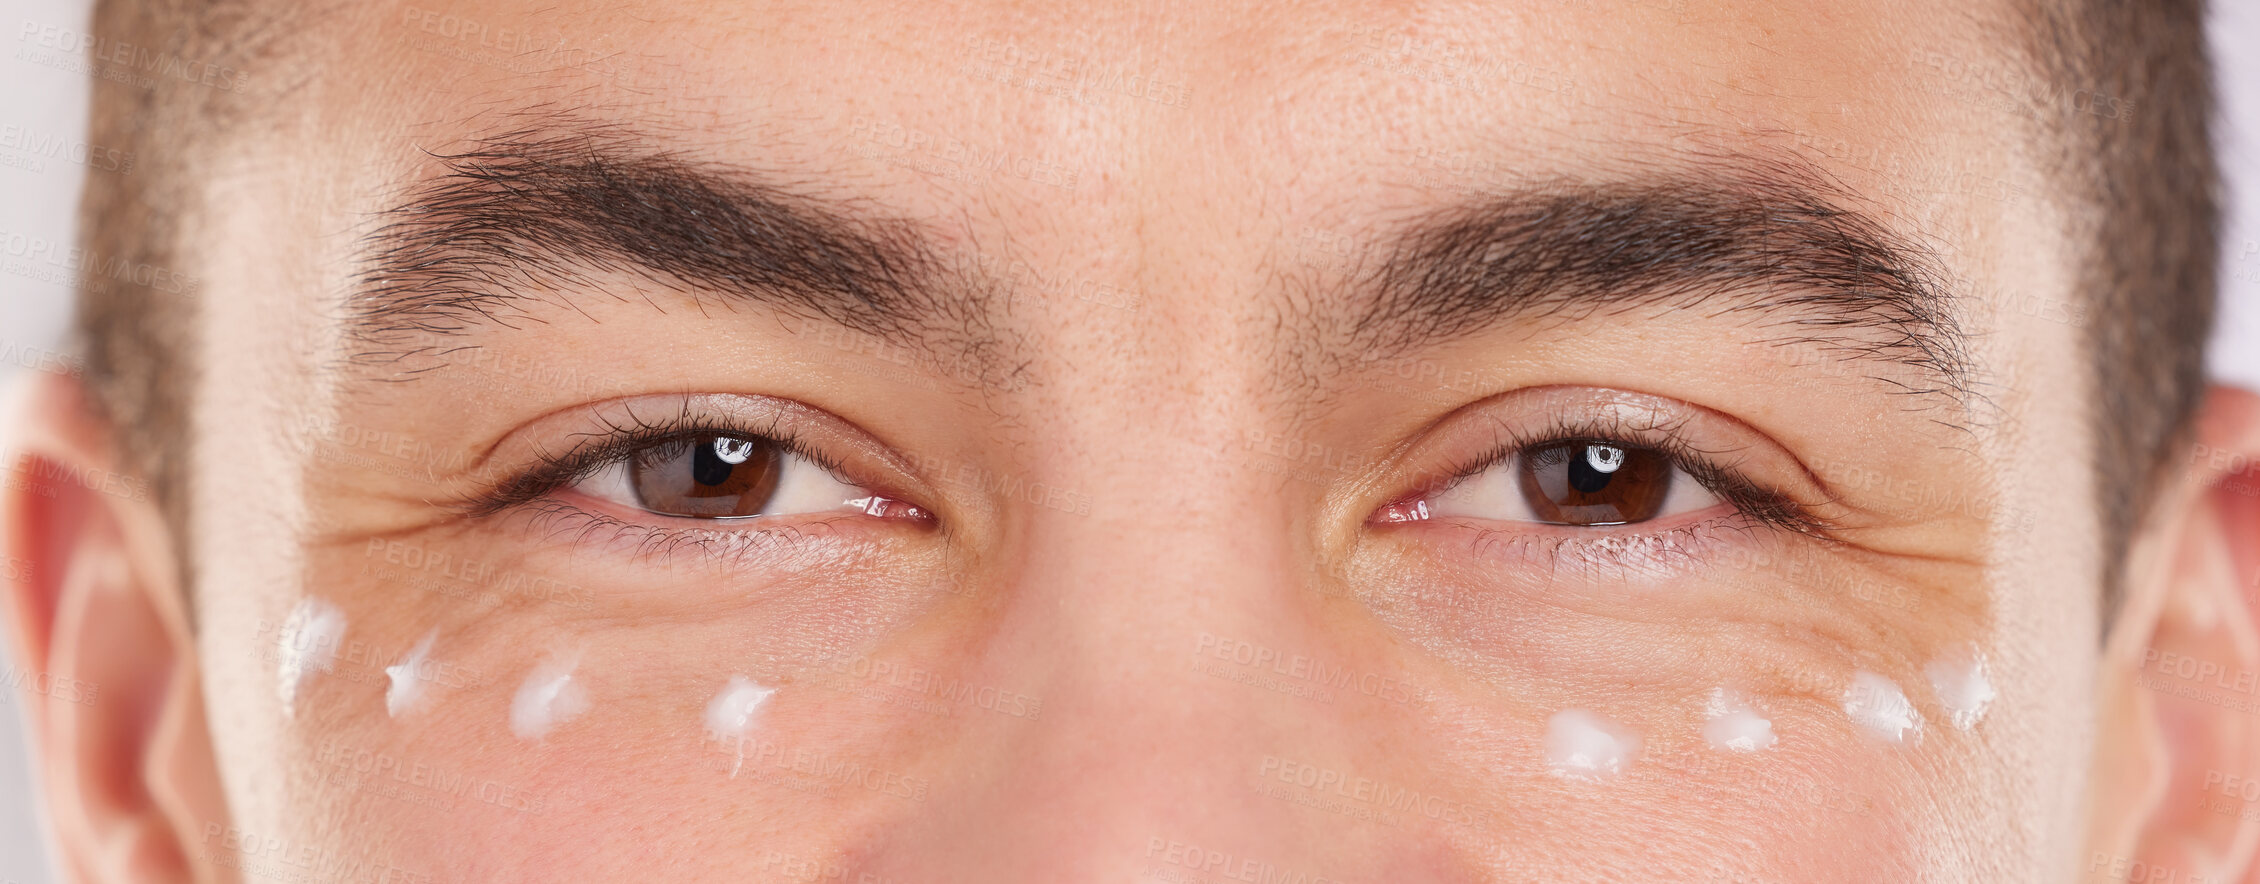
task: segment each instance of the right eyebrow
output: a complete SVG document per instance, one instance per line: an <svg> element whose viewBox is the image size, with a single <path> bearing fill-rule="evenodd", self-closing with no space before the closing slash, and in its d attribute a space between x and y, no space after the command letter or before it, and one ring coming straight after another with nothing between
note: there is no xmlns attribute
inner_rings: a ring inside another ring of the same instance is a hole
<svg viewBox="0 0 2260 884"><path fill-rule="evenodd" d="M359 362L387 362L437 349L433 339L463 336L476 328L536 320L525 309L538 302L573 307L559 289L601 289L596 277L621 274L813 317L904 345L930 345L945 337L961 348L977 348L990 332L983 289L939 259L924 234L912 222L857 213L846 201L816 199L776 185L769 176L652 149L630 133L598 127L540 126L481 138L462 151L431 154L443 167L378 216L378 226L362 241L362 268L348 302L346 335ZM955 337L937 332L944 322L961 330Z"/></svg>
<svg viewBox="0 0 2260 884"><path fill-rule="evenodd" d="M1782 330L1770 344L1811 348L1836 361L1883 361L1912 371L1898 379L1874 378L1898 393L1944 395L1966 411L1980 402L1967 334L1958 321L1950 278L1929 251L1865 213L1846 207L1845 192L1821 170L1799 161L1761 155L1700 158L1691 168L1653 172L1627 180L1566 180L1505 189L1483 199L1438 209L1417 219L1383 251L1365 281L1365 302L1350 336L1368 354L1402 353L1512 319L1581 318L1655 306L1745 316L1751 324Z"/></svg>

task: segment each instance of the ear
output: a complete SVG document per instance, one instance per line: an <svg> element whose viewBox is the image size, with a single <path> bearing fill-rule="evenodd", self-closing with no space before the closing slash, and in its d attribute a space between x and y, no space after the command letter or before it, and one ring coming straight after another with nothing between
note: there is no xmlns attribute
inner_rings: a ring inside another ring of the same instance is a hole
<svg viewBox="0 0 2260 884"><path fill-rule="evenodd" d="M2254 874L2255 849L2260 847L2260 603L2260 417L2260 395L2218 386L2208 393L2193 443L2171 463L2173 479L2129 552L2125 602L2106 645L2102 671L2091 849L2081 864L2088 881L2242 882Z"/></svg>
<svg viewBox="0 0 2260 884"><path fill-rule="evenodd" d="M17 391L15 437L5 449L5 485L0 487L0 555L4 555L9 636L57 850L54 864L72 880L158 882L219 878L224 871L212 863L198 862L197 832L226 819L201 698L193 638L179 581L174 541L148 484L119 470L109 429L94 413L75 379L39 375Z"/></svg>

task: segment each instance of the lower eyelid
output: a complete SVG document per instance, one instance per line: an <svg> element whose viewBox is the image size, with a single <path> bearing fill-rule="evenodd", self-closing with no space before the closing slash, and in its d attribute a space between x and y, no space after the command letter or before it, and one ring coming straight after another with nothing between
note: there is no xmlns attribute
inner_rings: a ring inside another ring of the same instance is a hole
<svg viewBox="0 0 2260 884"><path fill-rule="evenodd" d="M818 544L857 520L850 516L797 520L757 517L729 520L653 516L684 525L653 524L624 518L563 499L552 499L524 511L528 527L547 536L548 541L580 549L609 550L636 558L664 558L695 549L699 555L725 565L809 552ZM733 527L720 527L717 522L731 523Z"/></svg>
<svg viewBox="0 0 2260 884"><path fill-rule="evenodd" d="M1426 523L1410 523L1403 528L1446 532L1442 536L1479 558L1526 565L1557 576L1571 571L1598 572L1611 577L1639 576L1658 577L1711 566L1710 553L1722 545L1745 539L1744 530L1751 526L1750 518L1727 506L1713 506L1718 512L1690 519L1688 514L1664 520L1678 523L1659 528L1650 522L1596 528L1536 523L1505 523L1488 520L1456 519Z"/></svg>

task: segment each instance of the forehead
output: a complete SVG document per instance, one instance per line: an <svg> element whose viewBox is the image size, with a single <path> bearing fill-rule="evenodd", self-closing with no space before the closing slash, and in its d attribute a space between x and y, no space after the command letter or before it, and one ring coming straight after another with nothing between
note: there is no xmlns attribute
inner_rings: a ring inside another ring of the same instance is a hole
<svg viewBox="0 0 2260 884"><path fill-rule="evenodd" d="M1127 219L1180 219L1138 228L1143 243L1216 256L1255 236L1322 248L1397 209L1558 175L1618 177L1695 149L1762 146L1808 157L1892 214L1921 214L1944 202L2014 194L2038 184L2018 165L2033 143L2013 85L2031 82L2011 50L2015 26L1976 21L1965 4L1894 4L1887 9L1801 3L1696 4L1690 0L1572 0L1566 3L1247 5L982 3L916 7L843 3L691 4L569 12L539 4L369 4L313 21L303 61L322 71L302 87L368 192L402 177L417 151L518 126L529 108L627 123L669 148L779 172L919 216L957 222L962 234L1065 240L1118 239Z"/></svg>

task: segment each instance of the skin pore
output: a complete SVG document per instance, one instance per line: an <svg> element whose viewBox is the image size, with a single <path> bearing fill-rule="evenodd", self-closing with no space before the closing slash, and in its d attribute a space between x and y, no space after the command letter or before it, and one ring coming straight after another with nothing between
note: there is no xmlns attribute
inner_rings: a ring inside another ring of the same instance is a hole
<svg viewBox="0 0 2260 884"><path fill-rule="evenodd" d="M2191 456L2131 558L2129 606L2098 653L2100 565L2077 326L2029 303L2076 305L2067 222L2032 126L1912 58L2014 63L1960 5L1593 3L1288 8L705 6L564 13L541 4L366 4L302 20L268 117L232 133L204 188L190 536L173 535L144 501L11 493L11 544L53 567L15 585L26 659L130 692L134 712L44 712L58 833L73 871L94 880L257 880L307 869L341 880L768 880L1763 881L2128 879L2134 866L2223 881L2250 863L2255 825L2198 804L2206 773L2260 771L2242 714L2138 687L2146 650L2259 669L2231 537L2255 504L2213 487L2230 468ZM1515 453L1568 440L1567 468L1608 472L1618 451L1670 453L1672 494L1630 525L1529 522ZM797 509L728 523L652 514L649 505L708 506L635 471L760 456ZM105 429L57 382L37 393L25 449L57 463L106 464ZM2253 449L2253 404L2222 392L2195 437L2204 452Z"/></svg>

